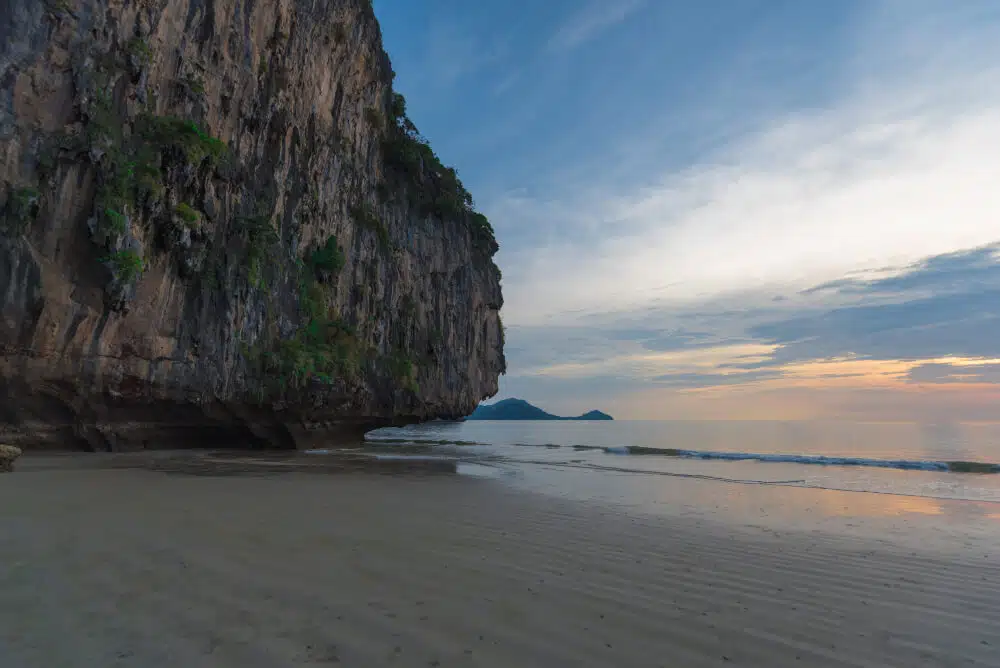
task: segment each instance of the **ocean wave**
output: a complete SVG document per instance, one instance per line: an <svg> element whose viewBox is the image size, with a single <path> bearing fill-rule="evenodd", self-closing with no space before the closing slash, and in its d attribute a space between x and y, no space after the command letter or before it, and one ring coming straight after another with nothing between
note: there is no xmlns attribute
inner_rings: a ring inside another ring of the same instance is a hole
<svg viewBox="0 0 1000 668"><path fill-rule="evenodd" d="M638 446L604 447L604 453L618 455L647 455L712 460L737 461L757 461L771 463L791 463L832 466L854 466L914 470L968 473L1000 473L1000 464L962 461L944 461L889 459L811 455L705 451L667 448L654 448Z"/></svg>
<svg viewBox="0 0 1000 668"><path fill-rule="evenodd" d="M386 437L373 437L369 434L365 439L365 444L388 445L398 445L402 444L436 446L483 446L489 444L475 441L440 439L429 439Z"/></svg>

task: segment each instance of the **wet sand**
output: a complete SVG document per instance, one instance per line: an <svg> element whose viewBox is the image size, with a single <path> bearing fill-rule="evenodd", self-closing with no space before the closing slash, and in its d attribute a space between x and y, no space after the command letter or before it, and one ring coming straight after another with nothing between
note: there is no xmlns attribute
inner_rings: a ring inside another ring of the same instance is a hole
<svg viewBox="0 0 1000 668"><path fill-rule="evenodd" d="M765 532L728 521L707 510L703 517L657 517L515 490L497 481L438 474L419 476L257 472L251 475L75 467L29 459L17 474L0 476L0 661L4 668L48 666L239 667L307 665L370 666L616 666L1000 666L1000 555L978 550L918 550L862 536L798 531Z"/></svg>

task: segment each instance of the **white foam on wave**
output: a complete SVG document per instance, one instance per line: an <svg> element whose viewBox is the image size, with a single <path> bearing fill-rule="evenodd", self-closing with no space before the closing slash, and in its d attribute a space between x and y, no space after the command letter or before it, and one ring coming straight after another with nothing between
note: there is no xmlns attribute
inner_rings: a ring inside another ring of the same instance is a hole
<svg viewBox="0 0 1000 668"><path fill-rule="evenodd" d="M654 455L709 460L740 461L757 461L771 463L792 463L829 466L851 466L930 471L952 471L961 470L959 465L970 463L923 460L895 459L882 459L855 457L737 452L706 451L679 449L634 448L629 446L603 448L605 453L616 455ZM972 466L979 467L978 472L987 472L1000 473L1000 465L984 463L972 463Z"/></svg>
<svg viewBox="0 0 1000 668"><path fill-rule="evenodd" d="M443 461L455 461L455 457L431 455L413 455L375 454L361 453L380 461L415 461L420 462Z"/></svg>
<svg viewBox="0 0 1000 668"><path fill-rule="evenodd" d="M780 462L821 465L859 466L913 470L942 471L949 471L949 466L946 462L911 460L887 460L868 458L809 455L713 452L701 451L681 451L681 456L692 458L740 461L751 460L765 462Z"/></svg>

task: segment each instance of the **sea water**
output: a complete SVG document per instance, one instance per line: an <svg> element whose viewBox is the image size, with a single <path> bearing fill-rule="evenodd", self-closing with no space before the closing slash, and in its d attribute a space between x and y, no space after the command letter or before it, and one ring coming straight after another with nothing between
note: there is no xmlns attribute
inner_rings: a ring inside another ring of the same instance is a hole
<svg viewBox="0 0 1000 668"><path fill-rule="evenodd" d="M658 499L672 503L679 488L672 480L713 480L727 485L725 494L735 503L751 503L748 487L793 488L847 492L885 497L873 500L868 506L931 514L940 512L939 501L962 500L973 502L978 514L1000 520L1000 423L953 423L941 424L824 422L571 421L468 421L432 423L370 432L369 444L391 452L395 448L423 447L425 451L459 458L460 471L497 478L547 492L647 506ZM854 496L852 503L857 506L862 499Z"/></svg>

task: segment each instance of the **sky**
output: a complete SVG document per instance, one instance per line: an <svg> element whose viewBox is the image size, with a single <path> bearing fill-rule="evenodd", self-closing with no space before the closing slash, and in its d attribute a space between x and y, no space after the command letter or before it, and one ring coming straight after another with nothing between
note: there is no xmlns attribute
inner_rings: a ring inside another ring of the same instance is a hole
<svg viewBox="0 0 1000 668"><path fill-rule="evenodd" d="M496 230L503 283L508 369L497 398L516 396L566 415L597 408L627 419L840 419L890 421L1000 421L1000 39L1000 4L994 0L843 0L823 3L792 0L429 0L375 0L374 6L409 114L446 164L453 164Z"/></svg>

